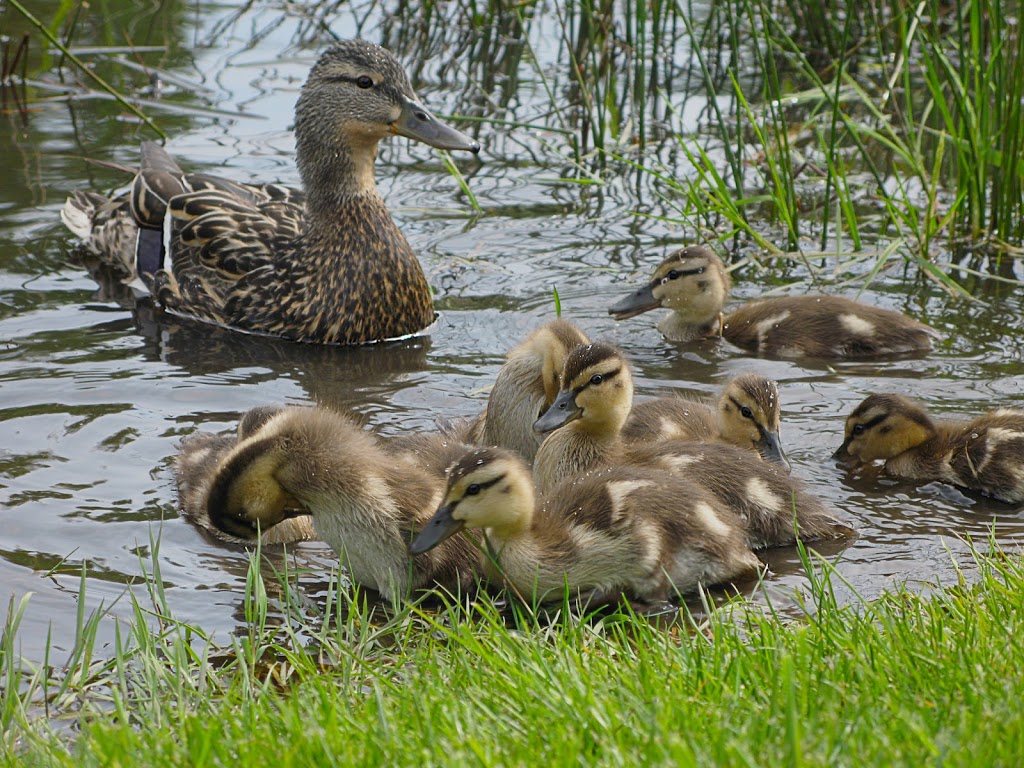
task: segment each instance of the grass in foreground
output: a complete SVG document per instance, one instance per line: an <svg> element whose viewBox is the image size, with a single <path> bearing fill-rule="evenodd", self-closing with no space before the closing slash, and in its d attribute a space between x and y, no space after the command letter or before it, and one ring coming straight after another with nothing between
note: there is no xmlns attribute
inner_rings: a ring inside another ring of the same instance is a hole
<svg viewBox="0 0 1024 768"><path fill-rule="evenodd" d="M1024 566L1017 557L978 556L978 584L957 586L926 597L902 589L873 604L837 607L828 573L812 577L809 619L793 622L741 600L717 609L699 626L685 616L669 630L623 612L582 621L566 615L543 623L522 614L512 621L487 599L468 609L451 606L437 613L411 608L380 626L370 622L366 608L328 599L325 619L294 607L275 629L267 618L267 596L255 571L251 582L252 632L226 649L193 649L200 632L164 620L152 635L140 608L136 630L103 672L65 671L94 693L81 699L81 733L69 740L29 714L30 685L16 685L10 630L3 643L5 683L1 708L8 761L45 765L242 764L272 760L276 766L324 764L564 764L841 765L1014 764L1024 749L1024 710L1019 695L1024 648L1017 640L1024 628Z"/></svg>

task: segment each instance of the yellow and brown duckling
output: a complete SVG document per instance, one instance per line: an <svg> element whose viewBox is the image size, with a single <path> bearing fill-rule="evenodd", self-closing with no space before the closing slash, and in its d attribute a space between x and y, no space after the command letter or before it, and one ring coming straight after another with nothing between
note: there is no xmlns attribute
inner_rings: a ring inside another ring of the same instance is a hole
<svg viewBox="0 0 1024 768"><path fill-rule="evenodd" d="M547 409L558 395L562 370L566 356L578 345L588 343L590 339L577 327L565 319L557 319L541 325L525 339L510 350L489 394L486 410L470 423L464 437L467 441L478 445L503 447L516 451L529 461L533 460L542 438L533 428L533 424Z"/></svg>
<svg viewBox="0 0 1024 768"><path fill-rule="evenodd" d="M479 151L478 142L437 120L419 101L401 64L385 48L353 39L329 48L313 67L300 95L295 112L296 158L304 191L273 184L241 184L205 174L184 173L161 146L143 143L141 166L129 194L111 199L93 192L77 192L67 200L61 216L66 226L83 240L83 251L175 313L229 328L316 343L356 344L405 336L425 329L435 319L429 287L414 252L394 222L375 185L373 168L379 140L391 134L404 136L441 149Z"/></svg>
<svg viewBox="0 0 1024 768"><path fill-rule="evenodd" d="M538 501L529 468L517 454L500 448L479 448L467 453L449 469L447 487L440 507L413 542L409 552L420 557L464 528L485 530L484 568L492 579L508 583L524 600L539 601L562 598L567 587L573 596L610 599L620 596L648 602L662 601L707 585L756 576L762 566L745 542L743 529L736 517L693 483L666 473L632 468L607 468L573 479Z"/></svg>
<svg viewBox="0 0 1024 768"><path fill-rule="evenodd" d="M675 252L660 264L647 284L610 307L608 311L619 321L661 307L673 310L657 326L670 341L688 341L718 336L749 352L773 357L792 358L810 357L831 359L880 357L928 350L938 334L931 328L898 312L869 305L838 296L816 295L769 298L747 303L727 315L721 314L732 284L721 260L709 247L691 246Z"/></svg>
<svg viewBox="0 0 1024 768"><path fill-rule="evenodd" d="M824 505L773 463L761 461L754 453L733 445L674 440L627 445L620 434L628 416L633 387L628 363L616 347L601 342L575 348L565 362L562 390L552 407L536 424L538 430L548 433L534 461L534 478L542 493L548 493L559 484L596 467L625 465L654 468L678 474L709 492L743 521L750 546L755 549L792 543L797 538L794 521L803 541L850 536L853 531L835 517Z"/></svg>
<svg viewBox="0 0 1024 768"><path fill-rule="evenodd" d="M626 443L644 443L671 440L691 440L701 442L723 442L758 452L764 459L775 462L787 472L791 469L780 440L781 414L778 384L762 375L747 372L729 379L715 403L676 396L662 397L634 403L621 434Z"/></svg>
<svg viewBox="0 0 1024 768"><path fill-rule="evenodd" d="M846 418L844 442L834 455L836 459L853 461L864 464L883 459L885 472L894 477L916 480L945 482L1011 503L1024 503L1024 410L999 409L970 420L933 420L926 410L916 402L897 394L875 394L868 397Z"/></svg>
<svg viewBox="0 0 1024 768"><path fill-rule="evenodd" d="M238 542L277 542L314 535L335 549L353 581L383 593L395 604L414 590L439 586L456 593L474 584L477 571L477 549L463 537L452 540L425 557L409 561L407 546L437 508L446 484L441 469L466 450L466 446L404 444L400 450L391 450L346 415L324 408L290 407L243 416L239 437L194 436L185 441L176 463L177 481L185 516L223 538Z"/></svg>

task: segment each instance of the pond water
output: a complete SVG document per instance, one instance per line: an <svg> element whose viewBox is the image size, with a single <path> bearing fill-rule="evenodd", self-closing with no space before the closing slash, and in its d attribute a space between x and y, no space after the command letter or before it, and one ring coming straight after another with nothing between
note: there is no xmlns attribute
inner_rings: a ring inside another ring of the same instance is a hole
<svg viewBox="0 0 1024 768"><path fill-rule="evenodd" d="M605 308L693 230L634 212L666 213L659 197L631 172L608 173L600 186L562 180L573 169L559 149L559 134L510 123L555 124L546 90L565 66L555 34L538 21L527 36L537 64L490 29L493 48L449 49L430 35L421 40L404 4L283 8L276 4L175 4L126 8L112 19L81 19L75 38L78 45L123 43L165 47L139 57L165 73L154 113L171 136L168 147L184 166L240 179L298 183L290 128L292 108L304 76L332 34L387 43L415 72L420 95L441 114L481 110L508 87L509 70L522 78L499 123L483 121L473 127L484 147L479 159L455 157L481 207L475 212L435 152L400 139L383 144L377 173L382 192L425 266L442 318L430 337L379 348L317 348L259 339L184 324L144 309L131 313L96 296L96 285L69 258L74 243L57 216L67 192L81 188L113 189L126 178L83 157L134 165L144 132L113 103L99 99L34 101L26 121L9 109L0 138L0 599L33 594L19 637L25 657L39 658L49 636L56 652L71 648L83 574L86 608L108 607L100 637L109 641L114 623L131 616L126 587L146 600L140 576L152 568L152 543L158 540L160 570L174 615L223 639L241 625L247 554L206 537L179 516L170 464L181 438L195 430L230 430L241 412L258 404L319 402L358 411L385 436L432 428L436 418L476 414L510 344L555 313L551 292L557 287L563 312L592 335L623 346L635 364L639 396L682 390L711 395L734 374L753 369L779 380L783 401L783 440L797 476L848 518L861 534L848 548L825 553L848 584L842 595L872 597L897 584L951 583L970 563L968 537L1015 549L1024 534L1022 511L938 484L919 486L871 478L851 479L828 459L841 441L843 417L870 391L896 391L920 397L939 415L972 415L997 405L1024 405L1020 292L996 281L976 281L977 304L955 299L911 274L891 269L860 298L905 311L938 328L946 337L928 356L892 361L824 364L753 359L724 344L673 345L662 341L651 315L616 324ZM785 604L806 580L794 549L768 553L772 598ZM744 300L807 275L797 261L769 273L747 268L738 273L733 299ZM325 573L335 560L325 545L310 542L295 549L297 563ZM704 101L678 93L676 108L695 130ZM504 73L483 83L476 77L484 54ZM50 20L59 3L40 1L34 12ZM34 76L56 89L60 80L44 71ZM685 68L689 53L680 42L675 63ZM24 26L6 10L10 35ZM816 263L827 275L833 258ZM856 286L827 289L855 295Z"/></svg>

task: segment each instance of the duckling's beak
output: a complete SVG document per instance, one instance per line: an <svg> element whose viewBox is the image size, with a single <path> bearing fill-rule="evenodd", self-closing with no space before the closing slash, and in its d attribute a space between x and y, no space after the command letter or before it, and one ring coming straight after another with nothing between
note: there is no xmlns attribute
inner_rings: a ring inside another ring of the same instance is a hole
<svg viewBox="0 0 1024 768"><path fill-rule="evenodd" d="M440 507L410 544L408 548L409 554L415 556L429 551L464 528L464 521L454 519L453 514L455 507L452 503Z"/></svg>
<svg viewBox="0 0 1024 768"><path fill-rule="evenodd" d="M846 464L850 464L855 462L855 457L849 453L848 448L852 436L846 438L842 444L831 457L834 460Z"/></svg>
<svg viewBox="0 0 1024 768"><path fill-rule="evenodd" d="M771 461L779 465L787 474L791 472L792 468L790 463L782 448L780 438L777 432L765 430L762 434L762 439L760 447L760 453L765 460Z"/></svg>
<svg viewBox="0 0 1024 768"><path fill-rule="evenodd" d="M548 409L533 425L534 431L541 434L549 433L580 417L583 411L575 402L575 392L570 391L561 391L555 400Z"/></svg>
<svg viewBox="0 0 1024 768"><path fill-rule="evenodd" d="M608 313L618 320L624 320L657 308L661 306L660 300L654 296L652 286L648 284L625 297L608 308Z"/></svg>
<svg viewBox="0 0 1024 768"><path fill-rule="evenodd" d="M389 126L392 133L422 142L439 149L448 150L463 150L477 153L481 150L479 143L467 135L438 120L430 111L416 101L406 100L403 104L399 118Z"/></svg>

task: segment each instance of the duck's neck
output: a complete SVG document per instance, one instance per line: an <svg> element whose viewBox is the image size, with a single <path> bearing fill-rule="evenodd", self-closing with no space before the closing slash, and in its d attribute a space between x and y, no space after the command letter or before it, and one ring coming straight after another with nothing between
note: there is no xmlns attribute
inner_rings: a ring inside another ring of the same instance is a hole
<svg viewBox="0 0 1024 768"><path fill-rule="evenodd" d="M374 171L378 142L377 138L333 136L329 143L322 142L319 136L297 136L297 162L306 195L306 215L309 220L335 220L340 212L361 200L380 200L375 181Z"/></svg>
<svg viewBox="0 0 1024 768"><path fill-rule="evenodd" d="M534 459L534 478L536 487L544 494L548 493L560 482L570 477L618 460L622 450L622 440L618 431L600 431L588 429L578 421L555 431L544 440Z"/></svg>
<svg viewBox="0 0 1024 768"><path fill-rule="evenodd" d="M676 311L672 311L657 324L659 330L669 341L686 342L719 335L721 326L720 322L721 314L715 314L711 319L696 321Z"/></svg>

